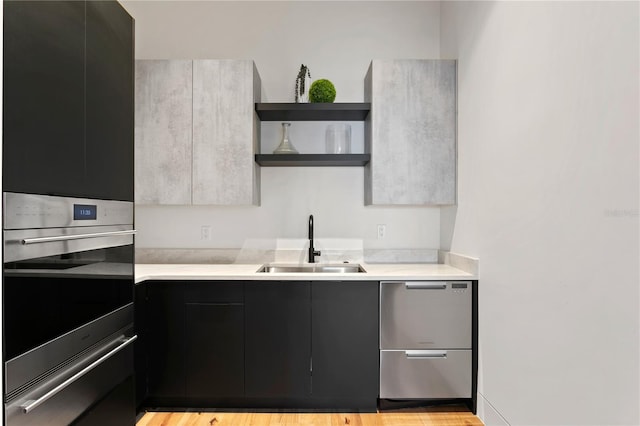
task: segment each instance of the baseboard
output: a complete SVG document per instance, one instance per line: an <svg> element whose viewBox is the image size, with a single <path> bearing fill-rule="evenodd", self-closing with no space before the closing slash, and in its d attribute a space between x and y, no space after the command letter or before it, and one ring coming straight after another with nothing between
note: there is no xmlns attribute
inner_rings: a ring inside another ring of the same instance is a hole
<svg viewBox="0 0 640 426"><path fill-rule="evenodd" d="M477 416L481 419L485 426L510 426L510 424L493 406L482 394L478 393L477 405Z"/></svg>

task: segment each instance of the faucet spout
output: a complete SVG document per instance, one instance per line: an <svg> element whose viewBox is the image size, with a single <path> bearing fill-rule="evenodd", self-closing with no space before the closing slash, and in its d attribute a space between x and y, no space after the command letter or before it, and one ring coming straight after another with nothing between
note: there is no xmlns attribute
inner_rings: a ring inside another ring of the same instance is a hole
<svg viewBox="0 0 640 426"><path fill-rule="evenodd" d="M321 252L314 249L313 233L314 221L313 215L309 216L308 228L309 248L308 255L308 259L309 263L315 263L315 257L321 255Z"/></svg>

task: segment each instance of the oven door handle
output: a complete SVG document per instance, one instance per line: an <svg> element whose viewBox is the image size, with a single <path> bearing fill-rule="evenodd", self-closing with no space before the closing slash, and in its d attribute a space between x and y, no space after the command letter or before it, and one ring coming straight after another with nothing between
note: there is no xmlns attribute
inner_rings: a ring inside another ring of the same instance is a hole
<svg viewBox="0 0 640 426"><path fill-rule="evenodd" d="M55 236L47 237L27 238L20 240L23 245L42 243L65 241L84 239L106 237L110 237L130 235L134 235L136 232L136 230L124 230L122 231L114 231L97 233L83 234L71 235Z"/></svg>
<svg viewBox="0 0 640 426"><path fill-rule="evenodd" d="M26 415L48 400L85 375L125 348L137 339L137 334L128 338L125 338L121 344L84 368L37 399L25 401L20 407ZM123 336L118 339L121 340Z"/></svg>

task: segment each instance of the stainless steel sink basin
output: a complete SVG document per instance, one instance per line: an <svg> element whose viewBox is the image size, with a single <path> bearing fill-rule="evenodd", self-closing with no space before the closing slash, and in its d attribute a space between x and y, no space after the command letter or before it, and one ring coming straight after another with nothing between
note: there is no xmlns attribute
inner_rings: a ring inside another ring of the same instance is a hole
<svg viewBox="0 0 640 426"><path fill-rule="evenodd" d="M367 272L358 264L322 264L288 265L273 265L265 264L256 272L263 273L360 273Z"/></svg>

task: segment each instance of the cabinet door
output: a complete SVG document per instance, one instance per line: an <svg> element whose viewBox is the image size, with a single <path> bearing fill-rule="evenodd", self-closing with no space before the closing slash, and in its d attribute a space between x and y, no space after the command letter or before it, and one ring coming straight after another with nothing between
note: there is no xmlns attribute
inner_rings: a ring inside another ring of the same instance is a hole
<svg viewBox="0 0 640 426"><path fill-rule="evenodd" d="M254 106L260 93L260 81L252 60L194 60L193 67L193 204L240 205L259 205L259 190L257 183L259 168L254 158L257 142L258 124Z"/></svg>
<svg viewBox="0 0 640 426"><path fill-rule="evenodd" d="M320 398L333 403L335 409L346 404L352 406L346 408L368 408L375 409L378 394L379 358L378 331L378 282L312 282L312 342L313 376L312 393L314 398Z"/></svg>
<svg viewBox="0 0 640 426"><path fill-rule="evenodd" d="M302 398L310 396L310 374L311 342L310 287L309 282L247 282L245 286L245 322L246 326L245 347L245 389L247 397L270 398Z"/></svg>
<svg viewBox="0 0 640 426"><path fill-rule="evenodd" d="M147 396L148 364L148 337L149 327L147 312L147 282L143 282L135 285L134 290L134 316L135 332L139 338L135 341L134 354L135 390L135 407L140 407L143 403Z"/></svg>
<svg viewBox="0 0 640 426"><path fill-rule="evenodd" d="M438 205L455 204L456 197L456 60L374 60L365 79L365 100L372 103L371 111L365 123L365 138L367 149L372 155L371 161L365 168L365 203L385 205Z"/></svg>
<svg viewBox="0 0 640 426"><path fill-rule="evenodd" d="M3 163L3 190L7 191L59 195L76 195L84 193L84 57L85 3L76 1L4 1L4 6Z"/></svg>
<svg viewBox="0 0 640 426"><path fill-rule="evenodd" d="M134 169L134 39L134 21L117 1L88 1L87 5L86 18L86 148L87 196L95 198L133 201Z"/></svg>
<svg viewBox="0 0 640 426"><path fill-rule="evenodd" d="M148 304L147 308L148 316L148 339L146 343L148 364L148 398L153 399L167 400L183 397L185 393L184 346L184 292L180 282L148 282Z"/></svg>
<svg viewBox="0 0 640 426"><path fill-rule="evenodd" d="M192 60L137 60L136 66L135 109L135 198L137 203L146 204L191 204L192 138Z"/></svg>
<svg viewBox="0 0 640 426"><path fill-rule="evenodd" d="M185 343L186 397L203 404L215 404L216 399L244 397L244 323L243 282L224 283L220 282L206 282L204 283L185 283Z"/></svg>
<svg viewBox="0 0 640 426"><path fill-rule="evenodd" d="M242 305L222 304L188 303L186 307L185 336L186 360L186 390L187 396L201 400L209 398L235 398L244 396L244 310Z"/></svg>

